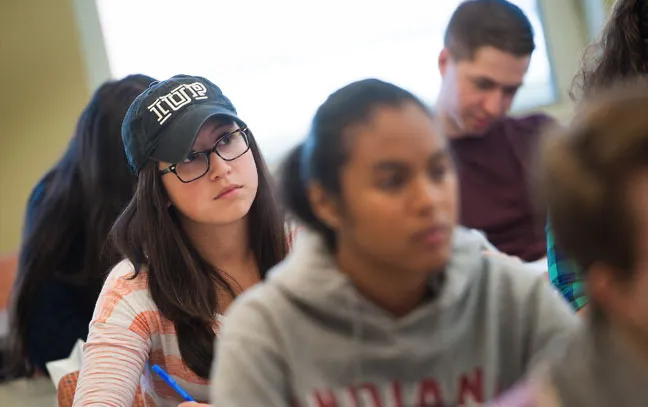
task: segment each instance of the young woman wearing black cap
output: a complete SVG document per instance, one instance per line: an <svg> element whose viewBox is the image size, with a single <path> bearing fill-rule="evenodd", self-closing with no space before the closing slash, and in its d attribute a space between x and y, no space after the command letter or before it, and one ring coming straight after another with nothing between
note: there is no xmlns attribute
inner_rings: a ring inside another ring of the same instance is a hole
<svg viewBox="0 0 648 407"><path fill-rule="evenodd" d="M238 116L234 107L217 86L204 78L180 75L150 86L131 106L123 123L122 136L131 167L138 176L137 190L133 199L115 224L112 237L124 260L113 268L103 288L91 324L74 405L86 405L98 402L119 405L131 405L141 384L145 405L176 406L183 399L150 369L158 364L187 392L198 401L208 400L208 381L219 317L237 295L262 279L270 268L284 258L288 249L283 216L273 195L270 175L250 130Z"/></svg>

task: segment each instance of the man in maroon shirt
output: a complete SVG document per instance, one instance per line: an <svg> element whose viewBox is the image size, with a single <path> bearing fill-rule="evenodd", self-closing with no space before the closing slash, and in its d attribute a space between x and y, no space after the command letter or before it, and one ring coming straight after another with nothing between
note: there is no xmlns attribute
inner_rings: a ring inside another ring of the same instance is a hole
<svg viewBox="0 0 648 407"><path fill-rule="evenodd" d="M514 97L522 83L528 69L531 55L535 47L532 27L528 19L518 7L505 0L469 0L460 4L451 17L444 37L444 48L439 55L439 66L442 77L442 85L436 105L456 160L461 185L461 221L464 226L483 231L494 246L503 252L529 262L541 259L547 254L544 229L545 213L534 205L530 175L539 140L546 126L553 121L547 116L537 115L521 118L507 117Z"/></svg>

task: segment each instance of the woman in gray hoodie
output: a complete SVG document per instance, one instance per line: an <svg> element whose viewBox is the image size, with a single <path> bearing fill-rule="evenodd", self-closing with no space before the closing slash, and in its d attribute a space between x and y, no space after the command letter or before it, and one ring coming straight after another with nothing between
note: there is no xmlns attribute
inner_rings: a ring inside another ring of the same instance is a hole
<svg viewBox="0 0 648 407"><path fill-rule="evenodd" d="M370 79L353 83L332 94L316 113L309 136L289 157L282 172L284 203L306 227L299 233L292 254L272 271L269 278L234 301L221 327L212 376L212 403L220 407L293 406L436 406L481 405L517 381L558 336L578 323L574 314L543 278L519 263L501 256L484 256L485 242L476 235L457 226L457 176L448 147L426 106L408 91L378 80Z"/></svg>

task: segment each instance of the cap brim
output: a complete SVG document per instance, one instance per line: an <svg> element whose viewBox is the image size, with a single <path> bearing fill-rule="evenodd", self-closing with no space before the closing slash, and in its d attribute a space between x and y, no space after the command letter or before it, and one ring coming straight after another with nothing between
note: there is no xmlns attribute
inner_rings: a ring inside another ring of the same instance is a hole
<svg viewBox="0 0 648 407"><path fill-rule="evenodd" d="M240 125L245 125L231 110L217 106L209 105L198 105L184 112L172 122L161 132L158 145L151 154L152 159L169 163L178 163L183 161L189 154L201 128L206 121L215 116L222 116L230 118Z"/></svg>

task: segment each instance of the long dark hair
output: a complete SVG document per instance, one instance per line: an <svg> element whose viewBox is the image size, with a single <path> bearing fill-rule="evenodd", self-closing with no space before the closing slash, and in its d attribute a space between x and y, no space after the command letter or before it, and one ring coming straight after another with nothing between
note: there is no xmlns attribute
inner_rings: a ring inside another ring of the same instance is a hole
<svg viewBox="0 0 648 407"><path fill-rule="evenodd" d="M160 177L156 161L149 161L140 172L135 195L115 224L112 234L112 241L121 254L135 265L134 279L146 268L148 276L148 286L152 299L163 316L174 324L183 361L194 373L203 378L208 378L213 357L214 327L216 314L220 312L219 299L223 295L234 298L238 293L234 280L221 270L216 270L200 257L181 226L174 209L167 206L168 198ZM261 278L265 277L266 273L286 256L288 249L284 216L278 205L273 189L270 173L262 157L252 134L249 134L250 148L256 163L259 182L256 197L247 216L249 244L257 263Z"/></svg>
<svg viewBox="0 0 648 407"><path fill-rule="evenodd" d="M582 57L581 66L572 83L570 97L575 101L580 101L580 99L602 91L618 82L623 82L648 73L648 4L643 0L617 0L606 24L598 39L586 48Z"/></svg>
<svg viewBox="0 0 648 407"><path fill-rule="evenodd" d="M346 161L349 139L346 133L350 126L367 122L378 107L400 107L407 103L413 103L431 116L432 114L422 101L411 93L395 85L375 79L367 79L352 83L331 94L318 109L314 117L308 137L304 142L292 150L282 165L280 189L283 202L291 213L301 222L322 235L329 248L334 251L336 247L336 233L316 216L309 201L307 190L310 183L317 183L331 196L340 198L340 172Z"/></svg>
<svg viewBox="0 0 648 407"><path fill-rule="evenodd" d="M91 308L97 298L106 273L115 259L114 252L103 250L111 225L132 197L136 180L130 172L121 140L121 123L130 104L155 79L142 75L132 75L118 81L106 82L98 88L79 118L74 136L62 158L41 180L29 200L23 238L18 263L18 275L13 289L11 313L11 356L15 359L12 368L16 371L26 370L29 375L35 370L29 361L27 346L31 307L44 282L52 278L80 287L87 287L87 302Z"/></svg>

